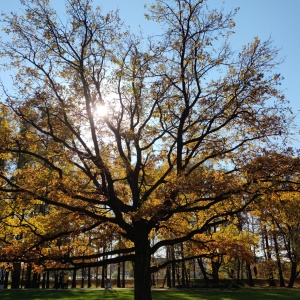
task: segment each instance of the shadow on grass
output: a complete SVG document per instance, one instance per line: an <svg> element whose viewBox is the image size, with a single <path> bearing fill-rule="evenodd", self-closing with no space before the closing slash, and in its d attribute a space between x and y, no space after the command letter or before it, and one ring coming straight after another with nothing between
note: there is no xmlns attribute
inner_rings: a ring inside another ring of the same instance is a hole
<svg viewBox="0 0 300 300"><path fill-rule="evenodd" d="M133 291L129 290L102 290L98 289L88 290L79 289L61 290L31 290L0 290L0 299L3 300L65 300L102 300L100 299L111 300L116 299L133 300Z"/></svg>
<svg viewBox="0 0 300 300"><path fill-rule="evenodd" d="M178 300L176 299L185 300L291 300L300 299L300 289L274 289L264 288L266 289L258 288L244 288L239 290L219 289L202 289L180 290L162 293L153 291L153 300Z"/></svg>
<svg viewBox="0 0 300 300"><path fill-rule="evenodd" d="M283 289L255 288L251 289L243 288L244 289L234 290L196 289L187 289L155 290L153 292L153 300L254 300L289 300L300 299L300 289ZM110 290L96 289L75 289L71 290L0 290L0 299L3 300L79 300L111 300L115 299L124 300L133 300L134 298L133 290L123 289L114 289Z"/></svg>

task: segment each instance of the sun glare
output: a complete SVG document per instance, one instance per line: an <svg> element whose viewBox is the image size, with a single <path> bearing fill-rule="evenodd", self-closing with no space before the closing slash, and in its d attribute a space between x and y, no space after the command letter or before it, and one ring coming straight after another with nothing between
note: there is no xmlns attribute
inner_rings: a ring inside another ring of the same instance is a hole
<svg viewBox="0 0 300 300"><path fill-rule="evenodd" d="M107 114L107 107L103 105L99 105L98 107L97 105L96 114L101 117L108 115Z"/></svg>

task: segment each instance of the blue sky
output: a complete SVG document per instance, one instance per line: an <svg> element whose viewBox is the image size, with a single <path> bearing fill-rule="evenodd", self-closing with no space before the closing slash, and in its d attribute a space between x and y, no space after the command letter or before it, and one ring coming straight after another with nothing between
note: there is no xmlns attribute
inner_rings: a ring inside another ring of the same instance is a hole
<svg viewBox="0 0 300 300"><path fill-rule="evenodd" d="M300 77L299 73L300 67L300 57L299 53L300 43L300 20L299 16L300 8L300 0L225 0L225 7L229 9L236 7L241 7L235 19L236 25L235 29L236 34L232 40L235 48L239 48L243 45L251 41L256 36L263 40L271 36L274 41L274 45L281 48L281 57L285 59L283 63L276 72L280 72L285 78L282 88L285 92L286 97L290 100L290 104L296 117L296 121L298 124L298 132L300 129L300 94L298 90L300 86ZM154 0L94 0L94 4L102 6L106 10L119 8L121 17L124 19L126 24L131 25L132 29L136 29L140 24L146 33L154 29L144 19L143 14L146 12L144 8L144 4L151 4ZM7 12L20 8L20 0L0 0L0 10ZM210 5L219 5L224 1L220 0L210 0ZM49 0L54 3L62 5L64 0Z"/></svg>
<svg viewBox="0 0 300 300"><path fill-rule="evenodd" d="M281 48L281 57L284 58L284 63L279 67L279 71L285 78L283 88L287 97L291 102L295 114L300 111L300 93L297 91L300 86L300 76L298 72L300 69L300 20L299 16L300 10L300 0L227 0L224 7L229 8L241 7L235 19L236 25L234 30L236 33L233 38L234 46L238 48L252 41L256 35L262 40L272 37L275 46ZM126 23L131 24L135 27L140 23L142 27L148 24L143 20L144 6L145 3L150 3L153 1L139 0L109 0L105 7L114 8L119 8L121 16L126 20ZM210 0L212 6L214 2L220 4L223 0ZM95 2L102 3L99 0Z"/></svg>
<svg viewBox="0 0 300 300"><path fill-rule="evenodd" d="M300 11L300 0L226 0L224 6L229 9L239 7L240 9L235 19L236 25L234 30L236 33L233 38L234 47L239 48L243 45L252 41L256 35L262 40L268 39L271 35L275 46L281 49L280 56L285 59L276 72L281 73L285 79L282 87L296 117L296 121L298 125L298 133L300 129L300 94L298 90L300 87L300 77L299 73L300 67L300 19L299 15ZM144 4L154 2L150 0L110 0L103 2L107 8L119 8L121 16L126 22L136 28L139 23L142 27L150 24L144 21L143 14L145 13ZM212 7L215 3L218 5L224 1L220 0L210 0ZM103 1L97 0L97 4Z"/></svg>

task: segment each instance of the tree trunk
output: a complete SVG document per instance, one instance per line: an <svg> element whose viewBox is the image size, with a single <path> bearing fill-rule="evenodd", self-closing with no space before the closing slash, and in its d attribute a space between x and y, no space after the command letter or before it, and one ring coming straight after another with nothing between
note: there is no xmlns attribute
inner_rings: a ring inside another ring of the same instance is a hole
<svg viewBox="0 0 300 300"><path fill-rule="evenodd" d="M197 258L198 264L202 273L205 285L208 286L209 284L209 278L208 278L206 270L204 265L203 260L202 258L198 258L198 260Z"/></svg>
<svg viewBox="0 0 300 300"><path fill-rule="evenodd" d="M15 262L14 264L13 262L12 277L11 288L14 289L19 289L20 285L21 269L21 263L19 262Z"/></svg>
<svg viewBox="0 0 300 300"><path fill-rule="evenodd" d="M241 258L240 267L241 265L241 272L240 270L241 274L241 283L239 284L244 285L244 262Z"/></svg>
<svg viewBox="0 0 300 300"><path fill-rule="evenodd" d="M171 276L171 265L168 265L166 269L166 274L165 279L167 282L167 286L169 289L172 285ZM171 246L167 246L166 249L166 259L171 261L172 259ZM164 282L162 287L164 287L165 281Z"/></svg>
<svg viewBox="0 0 300 300"><path fill-rule="evenodd" d="M99 267L97 266L95 270L96 275L95 273L96 276L95 285L96 288L100 287L99 286Z"/></svg>
<svg viewBox="0 0 300 300"><path fill-rule="evenodd" d="M270 262L272 259L271 251L269 243L269 239L267 235L267 231L265 227L264 233L265 231L265 245L267 253L267 257ZM269 286L276 286L274 279L273 273L271 269L269 271Z"/></svg>
<svg viewBox="0 0 300 300"><path fill-rule="evenodd" d="M151 286L154 286L155 288L156 284L156 280L155 275L153 272L152 275Z"/></svg>
<svg viewBox="0 0 300 300"><path fill-rule="evenodd" d="M166 273L167 287L170 288L171 286L171 277L170 266L167 266Z"/></svg>
<svg viewBox="0 0 300 300"><path fill-rule="evenodd" d="M239 258L237 258L236 261L237 262L236 265L236 273L237 275L236 274L237 283L240 284L241 284L241 263Z"/></svg>
<svg viewBox="0 0 300 300"><path fill-rule="evenodd" d="M41 275L39 272L37 280L37 287L40 288L41 280Z"/></svg>
<svg viewBox="0 0 300 300"><path fill-rule="evenodd" d="M172 286L175 287L176 285L176 271L175 256L174 246L170 246L171 248L172 264Z"/></svg>
<svg viewBox="0 0 300 300"><path fill-rule="evenodd" d="M289 282L288 286L289 288L293 288L295 281L299 274L299 272L297 272L297 263L295 262L291 262L291 270Z"/></svg>
<svg viewBox="0 0 300 300"><path fill-rule="evenodd" d="M49 289L50 287L50 272L48 269L47 271L46 274L47 272L46 281L46 288Z"/></svg>
<svg viewBox="0 0 300 300"><path fill-rule="evenodd" d="M26 288L30 288L32 287L31 282L32 266L30 263L27 266L26 272L25 287Z"/></svg>
<svg viewBox="0 0 300 300"><path fill-rule="evenodd" d="M84 288L85 272L85 268L82 268L81 272L82 270L81 284L81 288Z"/></svg>
<svg viewBox="0 0 300 300"><path fill-rule="evenodd" d="M4 287L3 285L4 289L8 289L9 276L10 268L7 268L5 272L4 283Z"/></svg>
<svg viewBox="0 0 300 300"><path fill-rule="evenodd" d="M55 272L54 282L54 286L57 290L60 286L59 285L59 276L58 272Z"/></svg>
<svg viewBox="0 0 300 300"><path fill-rule="evenodd" d="M45 289L46 287L46 274L44 271L42 274L42 289Z"/></svg>
<svg viewBox="0 0 300 300"><path fill-rule="evenodd" d="M72 288L76 288L76 279L77 273L76 275L77 271L76 269L73 269L72 282Z"/></svg>
<svg viewBox="0 0 300 300"><path fill-rule="evenodd" d="M25 275L25 264L23 264L22 270L21 274L22 272L21 277L21 290L25 285L25 279L24 281Z"/></svg>
<svg viewBox="0 0 300 300"><path fill-rule="evenodd" d="M185 263L184 248L183 243L181 243L181 256L182 260L181 267L181 275L182 279L181 282L182 282L182 286L186 286L187 285L186 278L186 267Z"/></svg>
<svg viewBox="0 0 300 300"><path fill-rule="evenodd" d="M217 256L212 258L211 260L212 272L212 276L214 284L219 285L219 270L222 263L223 259L221 255L217 255Z"/></svg>
<svg viewBox="0 0 300 300"><path fill-rule="evenodd" d="M101 284L101 288L105 288L106 286L105 284L107 280L107 265L103 265L105 266L102 266L102 273Z"/></svg>
<svg viewBox="0 0 300 300"><path fill-rule="evenodd" d="M180 286L181 285L180 276L180 272L179 265L176 269L176 271L177 285Z"/></svg>
<svg viewBox="0 0 300 300"><path fill-rule="evenodd" d="M122 264L122 288L125 288L126 282L125 273L126 269L126 265L124 261Z"/></svg>
<svg viewBox="0 0 300 300"><path fill-rule="evenodd" d="M211 260L213 261L211 261L212 267L212 276L214 284L219 285L219 268L220 266L218 262L216 261Z"/></svg>
<svg viewBox="0 0 300 300"><path fill-rule="evenodd" d="M36 272L34 272L32 278L32 282L31 287L34 288L38 288L38 273Z"/></svg>
<svg viewBox="0 0 300 300"><path fill-rule="evenodd" d="M88 267L88 288L90 288L92 286L91 281L91 269L92 268Z"/></svg>
<svg viewBox="0 0 300 300"><path fill-rule="evenodd" d="M279 250L279 247L276 235L274 232L273 236L275 251L276 255L277 265L279 277L280 283L280 287L285 287L285 282L284 280L282 267L281 262Z"/></svg>
<svg viewBox="0 0 300 300"><path fill-rule="evenodd" d="M151 272L150 267L151 259L150 242L147 234L143 234L141 231L139 237L135 239L135 249L134 272L134 300L152 300L151 289Z"/></svg>
<svg viewBox="0 0 300 300"><path fill-rule="evenodd" d="M250 287L251 285L253 288L254 284L253 278L252 276L251 267L250 263L247 262L246 265L248 279L248 283Z"/></svg>
<svg viewBox="0 0 300 300"><path fill-rule="evenodd" d="M121 268L120 261L117 265L117 287L120 288L121 286Z"/></svg>

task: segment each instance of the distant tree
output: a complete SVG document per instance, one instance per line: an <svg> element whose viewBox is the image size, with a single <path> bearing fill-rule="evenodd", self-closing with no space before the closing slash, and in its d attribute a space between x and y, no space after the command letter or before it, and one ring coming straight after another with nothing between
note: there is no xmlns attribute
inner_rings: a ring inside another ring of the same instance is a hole
<svg viewBox="0 0 300 300"><path fill-rule="evenodd" d="M159 0L149 8L147 18L162 24L161 32L153 38L144 39L127 31L115 12L105 14L93 7L90 0L67 0L66 14L58 15L46 0L23 0L23 16L16 13L1 16L6 38L1 41L2 68L15 70L12 89L3 83L6 96L5 106L14 114L10 123L27 124L26 135L17 129L0 137L0 154L10 161L10 170L0 172L1 194L12 195L17 201L10 202L16 212L16 222L26 231L18 247L11 247L14 256L41 259L45 263L55 258L44 251L65 236L80 239L90 231L100 232L108 228L125 239L124 248L107 248L105 253L77 255L57 250L56 254L77 268L87 265L87 259L97 257L97 265L129 260L134 261L135 300L150 300L151 293L151 256L161 248L182 243L227 220L228 216L239 212L258 197L257 190L250 188L253 182L243 177L243 167L259 149L267 147L272 138L284 134L289 117L284 98L277 86L281 83L281 76L274 73L278 53L269 40L261 42L258 38L242 48L239 54L232 53L229 46L236 11L228 12L209 8L206 0ZM49 207L48 215L30 213L39 202ZM26 156L30 162L17 169L16 155ZM149 237L154 230L161 237L152 246ZM108 112L103 115L98 110L104 106ZM3 259L9 259L8 252L2 252ZM22 221L19 217L21 209L25 209Z"/></svg>
<svg viewBox="0 0 300 300"><path fill-rule="evenodd" d="M263 248L267 262L268 270L270 274L270 285L274 285L273 272L277 266L280 282L280 286L285 286L282 262L289 262L290 267L288 287L293 287L294 283L300 272L299 264L300 262L300 246L298 238L299 234L300 224L298 216L299 215L300 183L299 179L300 165L299 155L289 149L281 153L267 152L262 156L256 158L253 162L251 173L256 183L262 186L264 192L258 201L252 206L254 209L252 213L260 220L261 227L260 232L262 236Z"/></svg>

